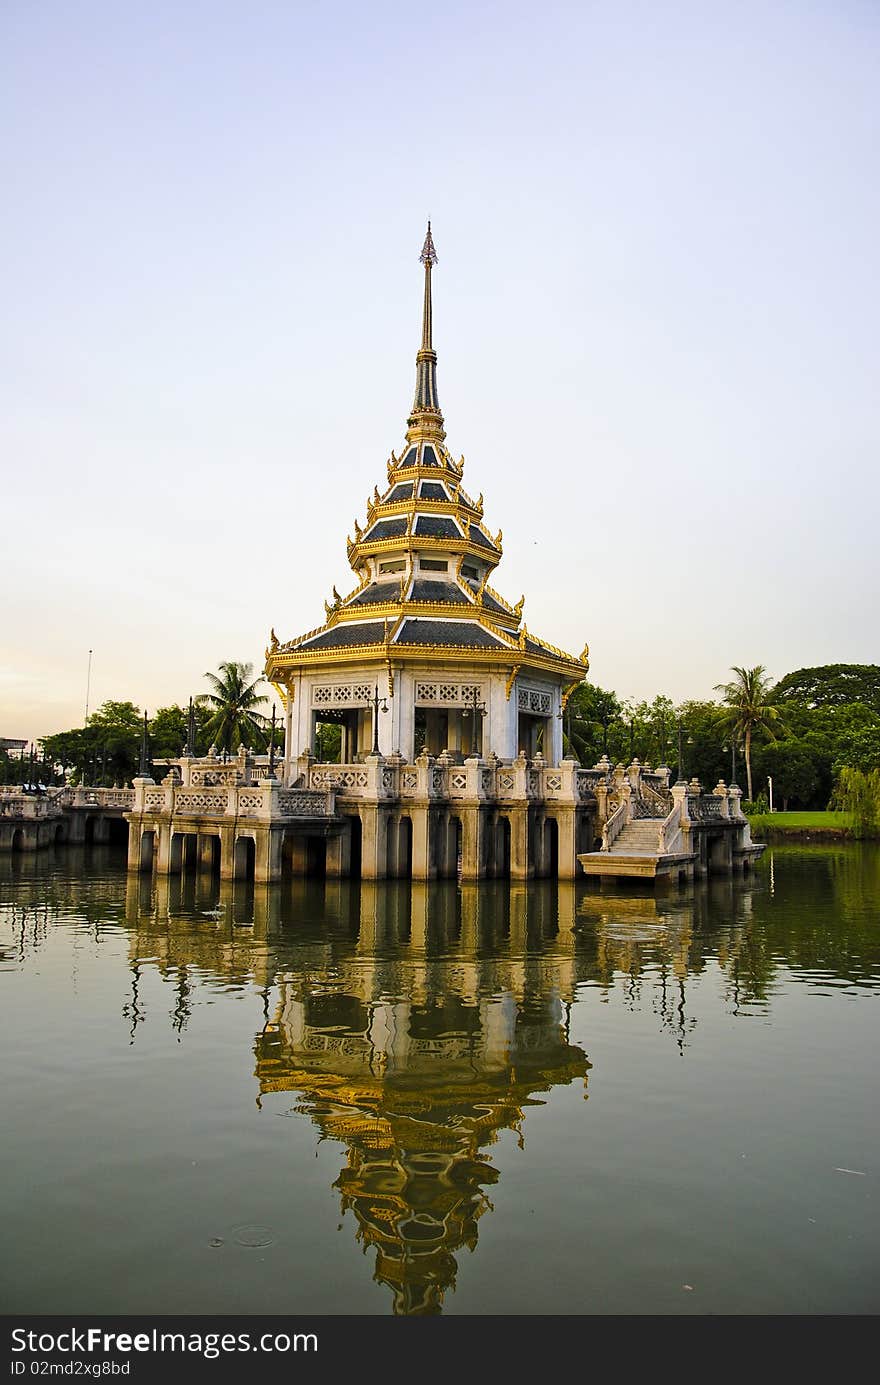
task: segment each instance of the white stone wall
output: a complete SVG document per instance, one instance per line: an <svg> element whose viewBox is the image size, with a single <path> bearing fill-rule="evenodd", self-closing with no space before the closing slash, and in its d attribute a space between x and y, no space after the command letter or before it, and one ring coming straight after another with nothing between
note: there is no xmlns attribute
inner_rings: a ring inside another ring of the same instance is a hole
<svg viewBox="0 0 880 1385"><path fill-rule="evenodd" d="M508 670L463 664L439 670L427 662L394 669L392 697L386 668L330 671L326 669L296 675L293 702L289 709L286 742L289 774L292 762L307 748L311 748L313 712L323 706L336 709L358 708L361 728L360 743L367 750L372 745L373 693L378 680L380 698L387 698L388 713L379 713L379 750L385 757L399 750L407 759L413 755L417 684L436 684L439 694L432 705L452 711L461 709L463 698L441 698L439 689L476 684L487 710L482 729L483 755L493 752L501 759L512 760L519 752L520 691L542 694L541 705L549 708L545 715L545 759L557 765L562 757L561 683L546 676L521 674L507 697ZM322 689L321 701L316 703L316 689Z"/></svg>

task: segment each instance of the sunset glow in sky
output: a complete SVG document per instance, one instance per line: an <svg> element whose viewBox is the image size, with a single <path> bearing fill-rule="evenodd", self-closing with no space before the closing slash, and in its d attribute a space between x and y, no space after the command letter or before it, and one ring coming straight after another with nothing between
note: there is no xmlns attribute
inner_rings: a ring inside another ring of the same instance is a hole
<svg viewBox="0 0 880 1385"><path fill-rule="evenodd" d="M708 697L733 665L766 664L773 676L823 662L880 662L878 634L878 176L880 9L866 0L795 4L609 3L343 4L285 3L13 4L0 13L0 141L5 208L0 234L5 283L0 375L4 523L0 679L0 736L35 738L82 722L89 648L93 649L90 708L112 696L150 709L194 695L223 658L261 662L271 625L283 641L323 623L323 598L354 586L344 543L402 438L413 391L421 312L420 248L430 215L440 264L434 276L434 339L449 446L466 459L464 486L484 495L487 526L503 530L504 557L492 583L513 602L524 592L528 628L575 654L590 643L592 679L624 696Z"/></svg>

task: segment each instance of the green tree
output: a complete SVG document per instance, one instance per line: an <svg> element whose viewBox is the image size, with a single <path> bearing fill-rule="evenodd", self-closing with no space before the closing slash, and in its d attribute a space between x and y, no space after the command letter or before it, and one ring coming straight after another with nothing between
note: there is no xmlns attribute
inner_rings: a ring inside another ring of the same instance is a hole
<svg viewBox="0 0 880 1385"><path fill-rule="evenodd" d="M761 778L772 777L775 796L782 801L783 812L791 806L808 807L814 802L820 771L820 765L808 744L801 740L790 736L775 741L761 748L755 756Z"/></svg>
<svg viewBox="0 0 880 1385"><path fill-rule="evenodd" d="M158 758L173 758L181 754L186 744L188 735L188 711L176 703L157 710L149 724L149 731L152 754ZM212 714L204 704L194 703L195 734L195 754L204 754L210 743L206 733L206 728Z"/></svg>
<svg viewBox="0 0 880 1385"><path fill-rule="evenodd" d="M676 776L682 777L682 765L678 763L678 720L682 722L682 758L685 778L696 777L705 788L711 788L722 778L726 780L729 776L730 756L726 718L720 716L720 707L715 701L688 700L680 703L673 725L674 739L670 753L676 758Z"/></svg>
<svg viewBox="0 0 880 1385"><path fill-rule="evenodd" d="M774 700L778 702L792 700L801 702L811 708L824 707L840 707L847 704L862 703L880 716L880 665L836 664L798 670L783 677L774 687Z"/></svg>
<svg viewBox="0 0 880 1385"><path fill-rule="evenodd" d="M835 792L835 800L841 809L852 814L854 835L861 838L877 836L880 831L880 769L874 769L867 773L851 767L844 767L840 773Z"/></svg>
<svg viewBox="0 0 880 1385"><path fill-rule="evenodd" d="M241 746L259 749L265 748L267 717L256 709L267 701L266 696L257 691L263 677L253 678L253 664L225 660L219 665L220 677L208 671L205 675L214 691L198 695L197 702L208 709L209 714L203 733L223 752L235 752Z"/></svg>
<svg viewBox="0 0 880 1385"><path fill-rule="evenodd" d="M750 669L732 665L735 679L725 684L716 685L715 691L722 693L723 702L727 710L726 717L731 733L739 738L744 746L747 780L747 798L752 801L752 781L751 758L752 741L756 733L765 732L771 739L775 739L774 725L781 721L778 708L770 701L772 685L763 664Z"/></svg>
<svg viewBox="0 0 880 1385"><path fill-rule="evenodd" d="M615 734L618 730L622 705L616 694L584 681L574 689L568 702L563 722L565 753L571 755L585 765L592 765L606 752L612 759L615 748Z"/></svg>
<svg viewBox="0 0 880 1385"><path fill-rule="evenodd" d="M138 764L142 733L142 719L138 709L132 702L108 700L88 718L85 726L42 738L40 743L44 760L54 766L59 766L65 777L69 769L72 782L111 783L128 781L135 772Z"/></svg>

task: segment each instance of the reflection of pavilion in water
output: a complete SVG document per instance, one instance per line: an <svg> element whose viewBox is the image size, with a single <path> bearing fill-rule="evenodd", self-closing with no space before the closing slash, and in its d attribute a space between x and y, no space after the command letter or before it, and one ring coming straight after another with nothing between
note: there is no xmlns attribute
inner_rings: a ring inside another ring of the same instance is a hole
<svg viewBox="0 0 880 1385"><path fill-rule="evenodd" d="M309 881L298 893L298 938L285 928L284 899L258 890L253 931L237 937L238 930L211 920L236 903L230 894L200 921L181 914L186 937L170 926L175 912L135 882L129 888L129 917L137 928L132 947L173 979L183 963L188 986L195 968L251 972L264 991L266 1021L254 1044L260 1093L297 1092L296 1110L311 1117L323 1137L341 1141L348 1157L335 1185L356 1219L358 1241L376 1252L375 1278L391 1287L395 1313L437 1313L457 1271L456 1252L476 1247L478 1219L492 1206L485 1191L499 1176L485 1152L505 1129L521 1134L525 1109L555 1085L587 1080L589 1064L583 1050L568 1041L568 1014L576 983L575 934L557 928L555 892L477 886L466 888L340 882L335 926L314 935L308 927ZM359 926L349 928L352 904L357 905Z"/></svg>
<svg viewBox="0 0 880 1385"><path fill-rule="evenodd" d="M375 1251L375 1279L391 1287L395 1313L438 1313L446 1290L455 1283L457 1250L476 1248L479 1218L492 1207L485 1190L499 1175L484 1152L506 1128L520 1133L526 1107L555 1085L586 1079L589 1064L581 1048L569 1044L567 1019L574 983L574 936L530 959L521 951L530 927L527 893L479 889L458 891L361 889L361 926L355 953L339 961L333 973L290 973L281 978L276 1012L256 1040L257 1072L261 1092L298 1091L297 1110L309 1115L324 1136L342 1142L348 1159L337 1181L344 1211L352 1210L361 1246ZM495 951L499 923L514 946Z"/></svg>
<svg viewBox="0 0 880 1385"><path fill-rule="evenodd" d="M134 958L149 958L179 988L174 1024L184 1026L195 973L263 991L265 1024L254 1040L259 1095L296 1092L295 1110L311 1117L322 1135L345 1145L347 1159L335 1185L356 1220L358 1241L375 1252L375 1278L392 1289L395 1313L440 1312L445 1291L455 1283L458 1250L476 1247L479 1218L492 1207L485 1190L499 1177L486 1152L505 1129L521 1135L525 1109L554 1086L588 1078L586 1054L569 1040L569 1006L584 983L635 998L643 975L651 972L653 1007L684 1046L686 977L704 968L702 914L713 906L707 891L678 900L587 893L564 882L528 886L296 881L291 890L212 881L205 897L188 894L186 882L158 878L157 887L132 876L127 900Z"/></svg>

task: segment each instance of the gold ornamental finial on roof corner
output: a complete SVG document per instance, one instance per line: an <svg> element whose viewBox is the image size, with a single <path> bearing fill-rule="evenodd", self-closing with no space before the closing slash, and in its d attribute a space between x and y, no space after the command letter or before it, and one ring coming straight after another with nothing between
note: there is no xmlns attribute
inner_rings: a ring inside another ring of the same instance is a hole
<svg viewBox="0 0 880 1385"><path fill-rule="evenodd" d="M438 264L438 259L434 245L432 235L430 218L427 225L427 232L419 260L423 264L430 263L432 266Z"/></svg>

